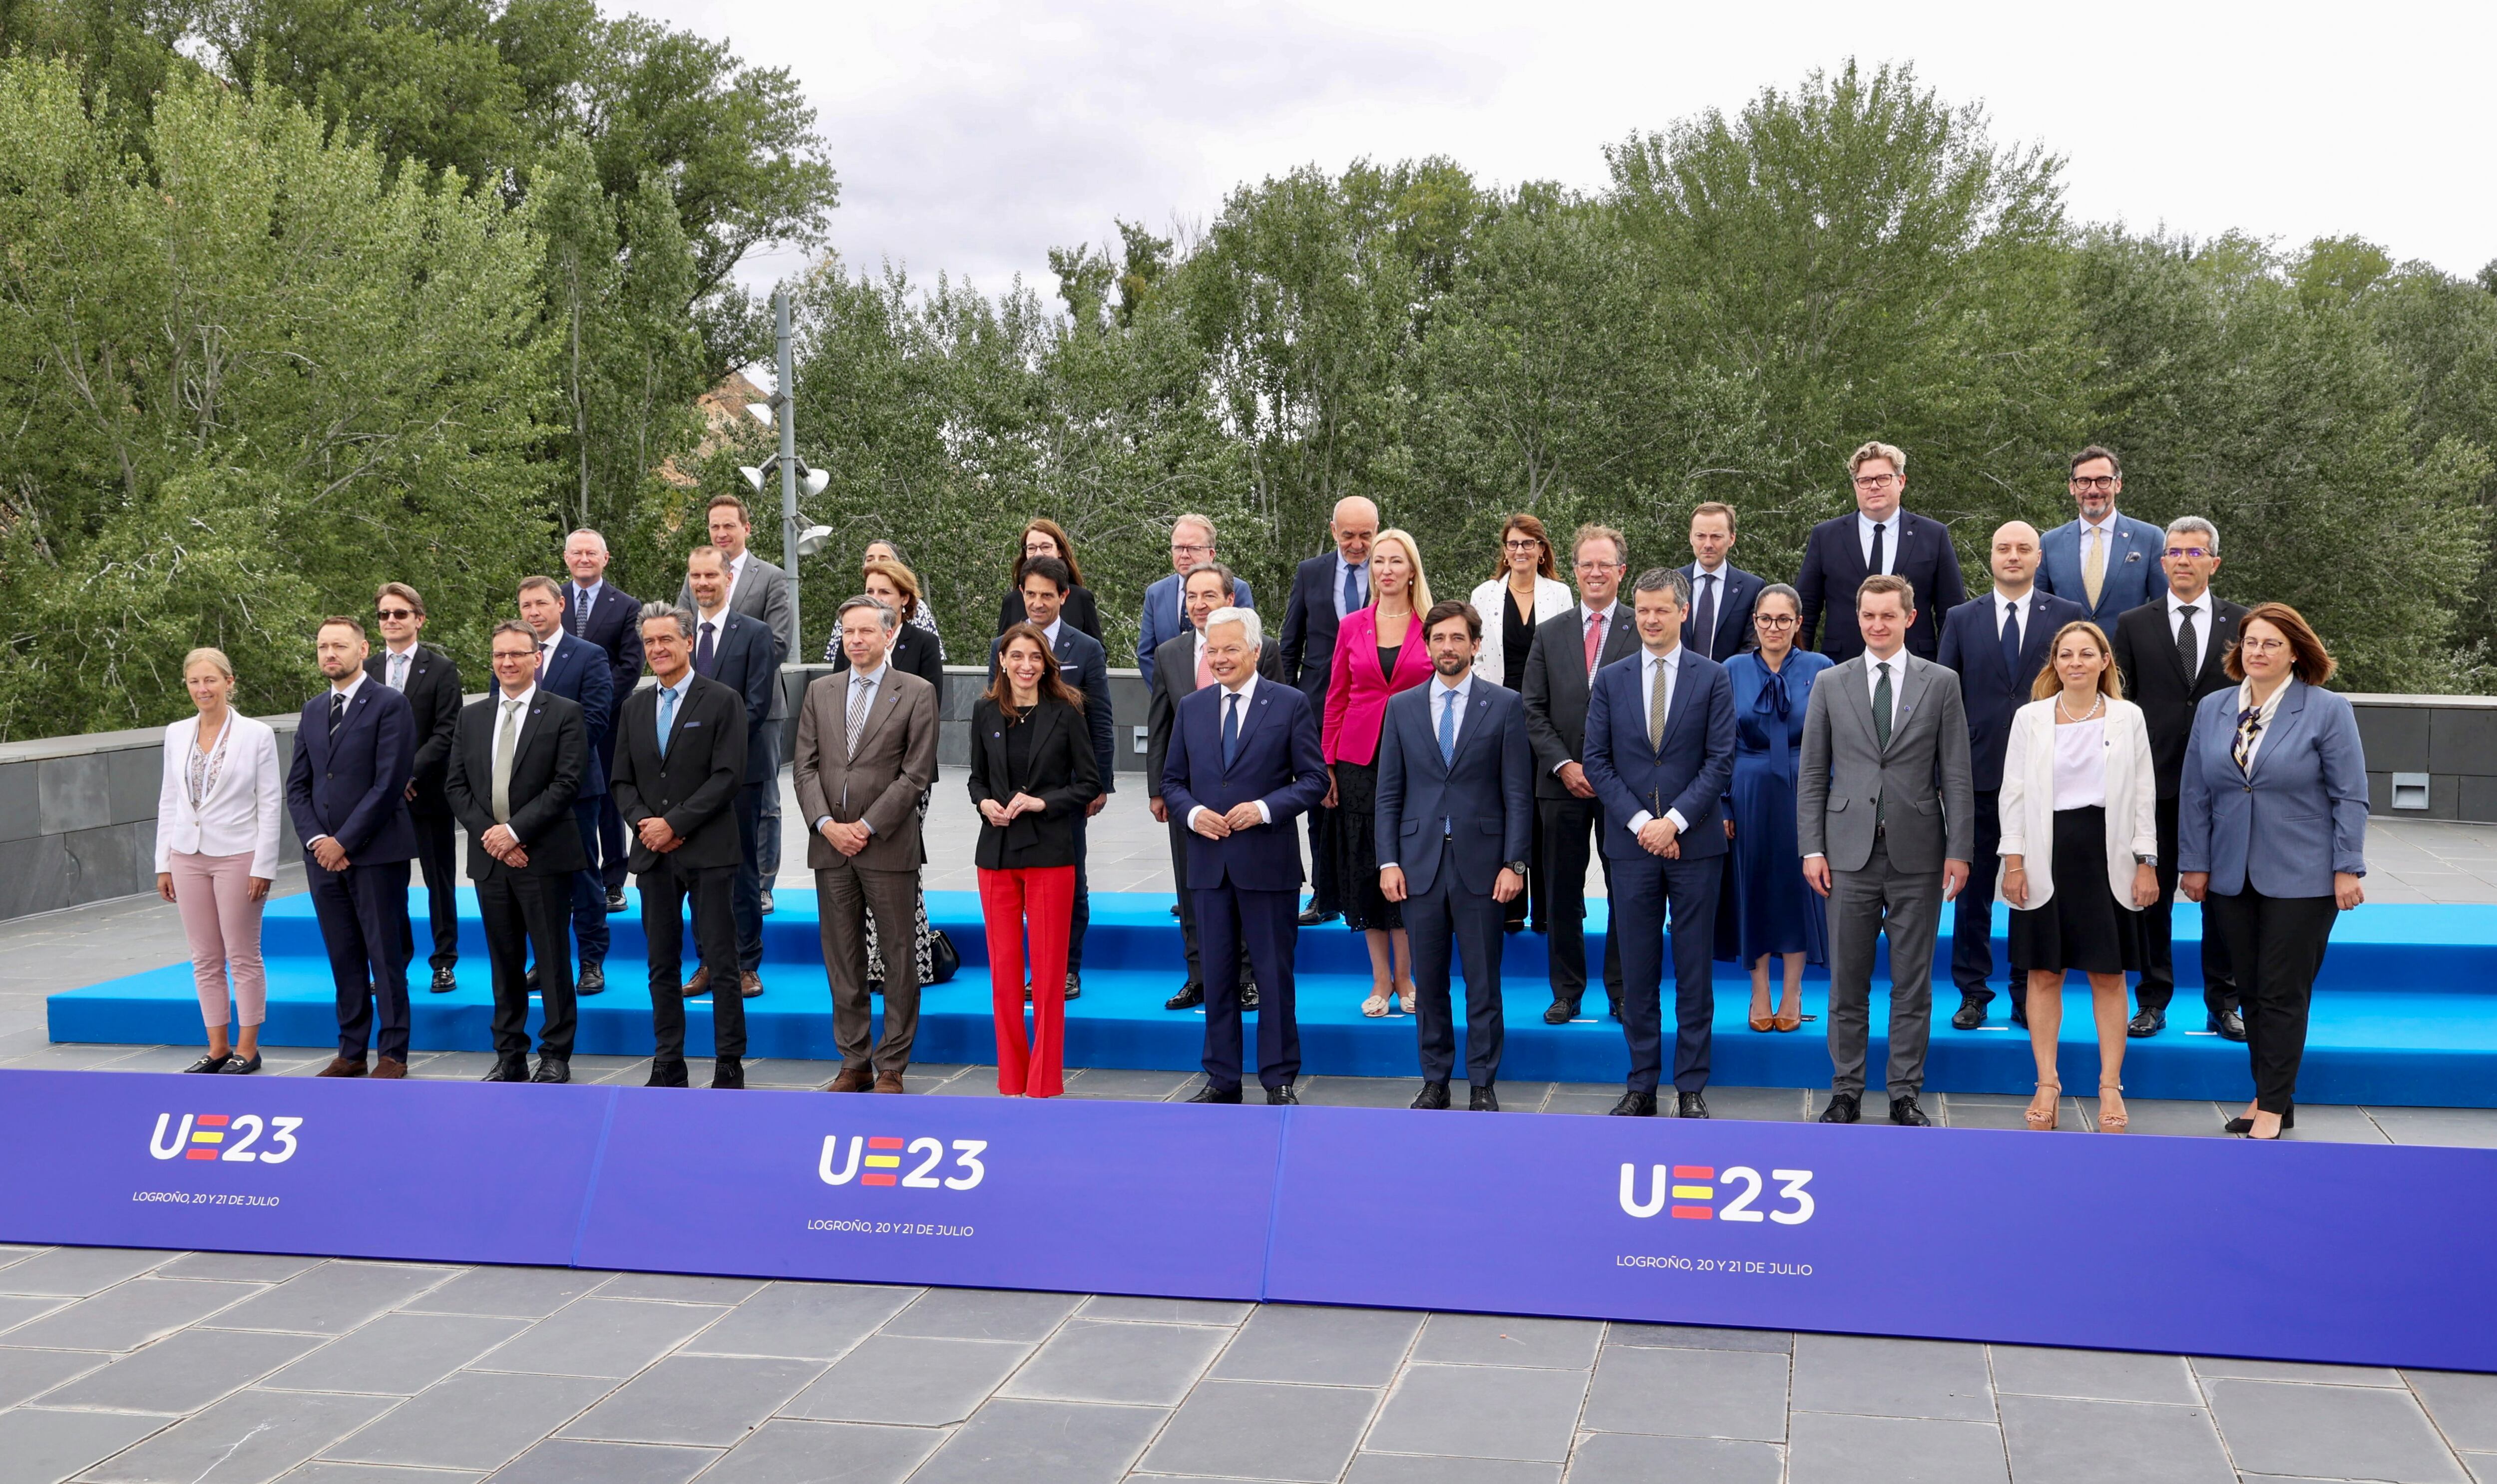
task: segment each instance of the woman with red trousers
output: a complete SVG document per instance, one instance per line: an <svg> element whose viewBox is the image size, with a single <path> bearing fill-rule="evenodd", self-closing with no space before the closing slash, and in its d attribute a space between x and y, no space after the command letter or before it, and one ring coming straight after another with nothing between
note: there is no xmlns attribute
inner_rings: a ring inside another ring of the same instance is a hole
<svg viewBox="0 0 2497 1484"><path fill-rule="evenodd" d="M1026 1039L1026 938L1028 931L1029 983L1055 987L1065 981L1077 857L1075 823L1102 789L1079 693L1064 683L1045 634L1026 621L1004 631L997 679L973 707L969 793L984 820L974 853L990 959L999 1091L1008 1096L1054 1097L1062 1092L1064 997L1054 992L1033 996L1031 1035Z"/></svg>

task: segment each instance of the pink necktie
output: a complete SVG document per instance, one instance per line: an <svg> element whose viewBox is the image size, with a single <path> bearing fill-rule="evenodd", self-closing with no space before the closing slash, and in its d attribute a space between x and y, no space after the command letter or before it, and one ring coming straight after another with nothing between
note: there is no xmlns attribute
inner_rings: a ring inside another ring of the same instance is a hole
<svg viewBox="0 0 2497 1484"><path fill-rule="evenodd" d="M1589 614L1585 642L1585 661L1588 671L1592 674L1596 667L1603 642L1604 615L1600 613Z"/></svg>
<svg viewBox="0 0 2497 1484"><path fill-rule="evenodd" d="M1195 682L1196 688L1202 689L1214 682L1203 646L1200 643L1195 670Z"/></svg>

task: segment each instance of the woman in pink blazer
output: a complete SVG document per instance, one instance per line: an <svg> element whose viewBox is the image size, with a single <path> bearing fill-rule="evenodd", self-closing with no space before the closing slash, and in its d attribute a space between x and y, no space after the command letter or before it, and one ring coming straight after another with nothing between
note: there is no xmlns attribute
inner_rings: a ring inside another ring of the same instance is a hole
<svg viewBox="0 0 2497 1484"><path fill-rule="evenodd" d="M1379 532L1371 549L1371 604L1345 616L1339 631L1322 721L1322 749L1332 776L1327 805L1339 809L1338 861L1346 927L1366 932L1375 987L1362 1005L1364 1015L1375 1018L1391 1013L1391 990L1408 1015L1416 1004L1410 951L1398 907L1379 893L1375 822L1375 761L1389 697L1427 681L1433 670L1420 618L1433 603L1415 542L1399 528Z"/></svg>

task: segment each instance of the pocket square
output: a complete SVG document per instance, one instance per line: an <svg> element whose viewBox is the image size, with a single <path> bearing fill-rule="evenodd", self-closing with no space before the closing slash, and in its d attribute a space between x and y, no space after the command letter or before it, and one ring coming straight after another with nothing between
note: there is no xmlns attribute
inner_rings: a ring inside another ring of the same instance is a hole
<svg viewBox="0 0 2497 1484"><path fill-rule="evenodd" d="M692 721L688 721L682 724L681 730L690 730L699 729L703 723Z"/></svg>

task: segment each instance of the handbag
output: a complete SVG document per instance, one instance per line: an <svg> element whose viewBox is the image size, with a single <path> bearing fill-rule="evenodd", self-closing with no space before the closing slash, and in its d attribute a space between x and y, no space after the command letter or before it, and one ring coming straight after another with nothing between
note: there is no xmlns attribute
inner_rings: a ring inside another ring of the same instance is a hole
<svg viewBox="0 0 2497 1484"><path fill-rule="evenodd" d="M929 948L931 968L929 983L940 983L950 981L959 970L961 963L959 953L944 930L931 928Z"/></svg>

